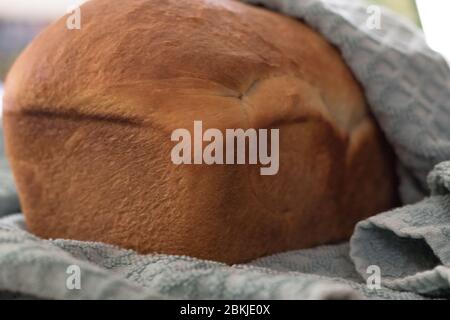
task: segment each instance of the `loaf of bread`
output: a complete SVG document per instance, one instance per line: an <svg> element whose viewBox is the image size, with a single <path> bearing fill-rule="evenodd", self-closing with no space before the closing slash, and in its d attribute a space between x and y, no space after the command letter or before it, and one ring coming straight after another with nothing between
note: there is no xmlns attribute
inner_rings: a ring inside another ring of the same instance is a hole
<svg viewBox="0 0 450 320"><path fill-rule="evenodd" d="M65 16L53 24L37 37L18 59L7 77L4 102L4 125L7 151L14 174L28 230L43 238L62 238L104 242L146 253L160 253L184 255L230 263L244 262L261 256L348 239L357 221L392 207L396 200L396 185L392 154L368 109L362 89L336 49L323 38L301 22L265 9L230 0L91 0L81 7L81 29L68 30ZM175 164L170 157L176 143L170 138L175 129L184 128L193 133L194 121L202 121L203 129L279 129L279 168L275 174L261 175L261 164Z"/></svg>

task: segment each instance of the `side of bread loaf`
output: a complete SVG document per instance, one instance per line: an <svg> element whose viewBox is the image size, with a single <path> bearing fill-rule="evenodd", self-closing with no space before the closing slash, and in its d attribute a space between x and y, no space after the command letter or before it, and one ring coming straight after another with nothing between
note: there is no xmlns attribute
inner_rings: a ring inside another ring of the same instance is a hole
<svg viewBox="0 0 450 320"><path fill-rule="evenodd" d="M344 240L349 237L356 222L391 207L395 201L395 182L392 154L368 111L362 90L335 48L301 22L260 8L229 0L216 1L196 0L135 0L123 1L93 0L83 5L81 30L67 30L64 17L48 28L21 55L7 78L4 106L4 122L7 150L16 181L28 228L40 237L101 241L149 253L154 252L187 255L230 263L241 262L272 253ZM172 146L171 132L178 128L192 129L194 120L202 120L204 128L217 128L222 131L228 128L278 128L280 133L280 169L276 176L261 176L258 165L174 165L170 158Z"/></svg>

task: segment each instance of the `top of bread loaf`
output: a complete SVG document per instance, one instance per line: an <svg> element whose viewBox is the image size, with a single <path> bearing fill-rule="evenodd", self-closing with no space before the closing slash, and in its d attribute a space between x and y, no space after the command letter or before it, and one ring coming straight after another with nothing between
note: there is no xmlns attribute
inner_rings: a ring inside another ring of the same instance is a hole
<svg viewBox="0 0 450 320"><path fill-rule="evenodd" d="M151 122L166 130L193 125L191 121L205 119L207 126L220 128L223 122L238 128L270 126L277 122L296 121L305 117L316 117L331 122L340 133L345 135L364 119L367 111L361 90L341 58L339 52L319 35L300 22L264 9L229 0L129 0L125 1L93 0L81 6L81 30L66 28L66 16L46 29L24 52L16 62L7 78L5 102L5 112L30 112L72 117L88 117L112 121L122 121L143 124ZM175 115L181 112L186 115L181 119ZM231 112L222 112L227 107Z"/></svg>

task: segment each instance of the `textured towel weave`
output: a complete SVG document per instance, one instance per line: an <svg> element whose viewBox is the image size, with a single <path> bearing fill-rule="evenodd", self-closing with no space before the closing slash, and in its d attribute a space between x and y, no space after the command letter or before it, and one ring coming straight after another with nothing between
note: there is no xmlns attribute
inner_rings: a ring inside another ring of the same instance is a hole
<svg viewBox="0 0 450 320"><path fill-rule="evenodd" d="M446 297L450 291L450 161L450 127L450 72L445 61L426 46L422 34L413 26L387 11L383 11L380 30L371 30L367 24L367 6L357 1L337 0L246 0L301 19L317 30L340 49L345 60L363 86L373 113L396 152L401 182L400 189L403 202L410 204L359 223L349 244L344 244L290 252L259 259L249 264L232 266L185 257L161 255L143 255L103 244L65 240L42 240L26 232L22 215L10 215L19 208L11 177L3 158L0 163L0 214L10 214L0 220L0 291L6 297L75 298L148 298L289 299L368 298L397 299L421 299L427 297ZM67 290L67 267L76 264L81 270L81 290ZM377 265L381 272L381 289L371 289L366 285L367 267Z"/></svg>

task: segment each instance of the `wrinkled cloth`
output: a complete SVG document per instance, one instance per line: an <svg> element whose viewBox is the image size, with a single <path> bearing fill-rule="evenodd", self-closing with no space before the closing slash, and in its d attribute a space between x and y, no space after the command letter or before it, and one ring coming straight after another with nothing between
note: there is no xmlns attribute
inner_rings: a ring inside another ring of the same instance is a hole
<svg viewBox="0 0 450 320"><path fill-rule="evenodd" d="M14 214L19 204L5 160L1 158L0 209L4 216L0 221L0 297L15 297L96 299L109 298L163 299L168 298L217 299L422 299L450 297L450 161L450 114L450 70L442 57L428 48L421 32L411 24L386 10L382 10L381 29L371 29L367 22L368 17L367 4L356 1L336 0L245 0L300 19L319 32L340 50L346 62L364 88L372 112L394 150L398 160L399 190L404 206L359 222L349 243L288 252L261 258L246 264L229 266L220 263L179 256L159 255L139 255L134 252L104 244L61 239L47 240L40 239L27 232L22 214ZM77 265L81 271L81 290L68 290L68 267ZM373 287L373 266L380 272L380 285Z"/></svg>

